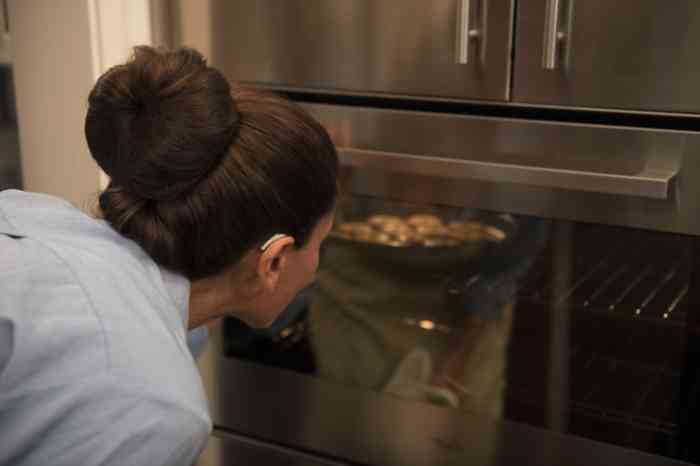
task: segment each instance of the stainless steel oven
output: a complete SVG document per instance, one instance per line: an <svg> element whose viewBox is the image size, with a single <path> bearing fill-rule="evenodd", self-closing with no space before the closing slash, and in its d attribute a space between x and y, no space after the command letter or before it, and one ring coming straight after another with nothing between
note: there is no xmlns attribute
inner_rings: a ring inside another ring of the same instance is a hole
<svg viewBox="0 0 700 466"><path fill-rule="evenodd" d="M700 424L700 384L697 304L700 298L700 134L696 130L700 103L693 79L698 69L692 58L700 31L700 4L680 0L671 9L662 0L522 0L180 1L171 4L174 43L199 47L233 80L286 93L326 126L341 154L343 195L333 232L324 246L316 284L303 292L270 329L253 330L230 318L215 333L201 363L216 429L208 455L213 464L240 464L241 458L267 457L265 464L475 465L544 464L589 465L594 464L658 465L700 461L694 434Z"/></svg>

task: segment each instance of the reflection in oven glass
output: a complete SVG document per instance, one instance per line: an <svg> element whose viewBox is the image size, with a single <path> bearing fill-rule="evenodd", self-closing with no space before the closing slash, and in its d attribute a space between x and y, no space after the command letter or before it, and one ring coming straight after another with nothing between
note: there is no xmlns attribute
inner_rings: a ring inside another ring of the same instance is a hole
<svg viewBox="0 0 700 466"><path fill-rule="evenodd" d="M546 365L538 366L531 362L539 355L545 358L552 344L551 314L567 312L570 320L568 330L566 430L586 437L671 456L679 433L677 413L681 371L685 362L686 340L685 326L690 275L690 239L683 236L590 225L576 225L571 231L569 241L571 246L567 286L560 289L554 288L557 256L562 254L562 243L550 241L533 266L533 271L521 282L510 350L506 417L546 427L546 399L548 374Z"/></svg>
<svg viewBox="0 0 700 466"><path fill-rule="evenodd" d="M502 415L507 353L516 284L546 234L541 222L517 222L512 217L446 208L434 208L428 212L424 206L360 204L355 198L354 209L345 209L337 222L337 232L327 242L324 252L324 268L320 271L309 311L310 339L316 350L317 371L321 377L410 399L474 411L494 417ZM531 242L519 251L505 252L516 245L514 239L529 237Z"/></svg>
<svg viewBox="0 0 700 466"><path fill-rule="evenodd" d="M323 247L321 264L314 287L304 291L269 329L253 330L230 318L223 327L226 354L313 375L345 385L473 413L492 418L505 418L667 455L678 437L676 407L685 348L685 323L690 271L688 237L603 226L552 222L535 218L438 206L413 205L354 196L339 207L335 226Z"/></svg>

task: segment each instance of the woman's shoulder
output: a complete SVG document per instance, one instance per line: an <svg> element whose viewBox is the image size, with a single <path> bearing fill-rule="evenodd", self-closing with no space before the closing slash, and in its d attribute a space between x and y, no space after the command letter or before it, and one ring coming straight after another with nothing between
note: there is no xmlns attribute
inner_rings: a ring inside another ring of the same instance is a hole
<svg viewBox="0 0 700 466"><path fill-rule="evenodd" d="M23 464L57 464L61 465L94 464L110 465L123 464L155 464L192 465L205 444L212 428L205 401L169 396L169 387L147 385L120 372L94 374L58 384L50 384L34 389L18 386L19 393L5 392L0 397L0 408L4 415L0 417L0 464L6 464L12 458L24 458Z"/></svg>
<svg viewBox="0 0 700 466"><path fill-rule="evenodd" d="M29 336L24 340L39 353L48 346L40 342L55 343L56 351L75 351L91 359L89 366L94 370L124 367L138 371L154 361L143 361L143 355L149 355L164 365L168 359L181 361L184 371L191 362L186 344L183 317L165 287L159 267L136 245L114 232L102 221L89 217L60 199L28 192L0 192L0 267L0 317L7 311L14 316L4 316L18 324L17 328L47 329L52 337L46 340Z"/></svg>
<svg viewBox="0 0 700 466"><path fill-rule="evenodd" d="M117 233L111 230L105 222L93 217L64 199L52 195L11 189L0 191L0 217L13 226L16 231L25 236L48 238L54 238L72 234L95 235L117 235Z"/></svg>
<svg viewBox="0 0 700 466"><path fill-rule="evenodd" d="M45 194L13 190L0 191L0 233L4 233L3 228L16 236L29 238L44 246L47 251L60 259L76 272L89 270L93 276L97 271L90 268L104 269L103 272L115 271L125 267L133 275L138 274L139 270L153 266L152 261L138 245L114 231L105 221L91 216L61 198Z"/></svg>
<svg viewBox="0 0 700 466"><path fill-rule="evenodd" d="M43 193L33 192L14 189L8 189L0 191L0 204L5 205L13 205L23 207L31 207L43 205L57 205L70 206L71 204L66 200L58 197Z"/></svg>

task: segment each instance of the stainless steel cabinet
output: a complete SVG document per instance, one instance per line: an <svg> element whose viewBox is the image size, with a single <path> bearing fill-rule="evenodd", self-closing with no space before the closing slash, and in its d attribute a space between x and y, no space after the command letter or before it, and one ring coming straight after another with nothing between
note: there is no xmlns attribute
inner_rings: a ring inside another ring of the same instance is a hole
<svg viewBox="0 0 700 466"><path fill-rule="evenodd" d="M510 55L514 0L349 0L339 1L317 0L211 0L212 61L235 80L291 88L315 88L334 91L403 94L417 96L506 101L509 97Z"/></svg>
<svg viewBox="0 0 700 466"><path fill-rule="evenodd" d="M700 91L697 84L700 78L700 61L697 54L700 41L700 2L689 0L668 2L664 0L521 0L518 4L514 61L514 79L513 100L521 103L678 112L700 112Z"/></svg>
<svg viewBox="0 0 700 466"><path fill-rule="evenodd" d="M212 0L188 5L198 14L206 11L208 44L184 42L190 46L211 48L210 60L236 81L280 89L300 89L368 95L374 94L420 98L446 98L455 100L669 112L700 112L700 94L696 84L700 79L700 63L694 50L700 42L700 3L693 0L544 0Z"/></svg>

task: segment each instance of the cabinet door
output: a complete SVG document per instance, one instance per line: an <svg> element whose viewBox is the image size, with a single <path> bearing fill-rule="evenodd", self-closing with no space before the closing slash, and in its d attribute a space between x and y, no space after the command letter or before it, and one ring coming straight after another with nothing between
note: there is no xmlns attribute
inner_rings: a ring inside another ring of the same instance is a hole
<svg viewBox="0 0 700 466"><path fill-rule="evenodd" d="M507 100L509 96L510 48L514 9L513 0L243 0L210 0L208 7L212 62L234 80L285 88L322 90L334 92L355 92L465 99ZM180 18L185 24L192 19Z"/></svg>
<svg viewBox="0 0 700 466"><path fill-rule="evenodd" d="M679 112L700 112L700 63L697 46L700 41L700 3L692 0L566 0L526 0L518 3L513 99L518 102L541 104Z"/></svg>

